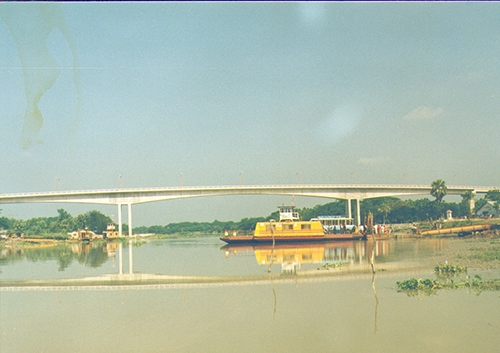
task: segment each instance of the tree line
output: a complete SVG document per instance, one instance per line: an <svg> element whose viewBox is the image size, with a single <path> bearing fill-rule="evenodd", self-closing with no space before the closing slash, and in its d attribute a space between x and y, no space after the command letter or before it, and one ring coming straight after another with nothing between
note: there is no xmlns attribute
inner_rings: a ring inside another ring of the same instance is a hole
<svg viewBox="0 0 500 353"><path fill-rule="evenodd" d="M58 216L50 217L37 217L26 220L3 217L0 217L0 229L4 231L8 234L17 234L34 235L59 234L64 237L67 233L83 229L87 229L96 233L100 234L107 229L107 224L112 222L111 218L96 210L91 210L84 214L80 214L73 218L64 208L57 209Z"/></svg>
<svg viewBox="0 0 500 353"><path fill-rule="evenodd" d="M494 208L498 211L500 204L500 190L494 190L488 191L483 198L475 199L475 195L470 191L463 193L461 202L445 202L444 198L448 192L444 180L439 179L432 182L431 187L431 195L436 199L432 200L426 198L411 200L404 200L394 197L386 197L361 200L360 205L362 223L367 214L371 212L375 224L385 223L389 224L418 222L436 220L444 217L447 210L451 210L455 218L471 217L488 201L494 201ZM25 220L0 217L0 228L10 233L23 233L29 235L56 234L65 235L70 232L80 229L87 229L99 234L105 231L108 223L112 223L111 218L95 210L73 217L65 209L57 209L58 216L52 217L39 217ZM221 234L226 230L250 231L254 229L257 222L263 222L271 219L278 220L280 214L276 211L266 217L244 218L238 221L188 222L172 223L165 225L141 226L133 228L133 234L151 233L158 234L195 233L214 233ZM309 208L296 208L302 219L307 220L324 215L346 215L347 200L338 200ZM469 204L471 200L475 201L475 209L471 211ZM123 223L122 227L124 232L128 232L128 225ZM355 214L355 207L353 203L351 212Z"/></svg>

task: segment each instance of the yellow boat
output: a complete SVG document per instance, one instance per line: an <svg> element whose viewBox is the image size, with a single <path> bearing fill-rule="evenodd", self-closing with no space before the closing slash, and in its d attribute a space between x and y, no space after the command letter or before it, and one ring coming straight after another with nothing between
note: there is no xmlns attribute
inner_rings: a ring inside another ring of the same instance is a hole
<svg viewBox="0 0 500 353"><path fill-rule="evenodd" d="M329 234L329 232L325 232L325 228L320 219L312 219L309 221L304 221L300 220L299 214L294 211L294 206L279 206L280 221L271 220L266 222L257 222L253 235L235 235L229 236L228 234L220 238L223 241L230 244L239 243L266 243L273 242L277 243L290 242L311 242L336 240L357 239L361 238L361 235L351 232L344 232Z"/></svg>

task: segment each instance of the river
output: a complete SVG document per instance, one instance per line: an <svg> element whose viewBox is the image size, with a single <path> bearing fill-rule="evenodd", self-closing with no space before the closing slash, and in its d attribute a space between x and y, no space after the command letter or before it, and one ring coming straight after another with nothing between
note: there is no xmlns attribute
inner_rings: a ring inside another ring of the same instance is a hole
<svg viewBox="0 0 500 353"><path fill-rule="evenodd" d="M359 241L279 247L227 247L216 237L191 239L139 239L132 243L62 244L0 249L0 316L1 352L302 352L362 351L367 352L497 352L500 345L500 300L498 291L484 291L480 295L466 290L443 291L431 296L410 296L397 290L396 282L413 277L435 278L433 267L448 258L452 260L458 243L464 244L468 240L405 239L370 242ZM478 274L485 278L500 278L499 269L470 269L468 275ZM372 274L371 254L376 274Z"/></svg>

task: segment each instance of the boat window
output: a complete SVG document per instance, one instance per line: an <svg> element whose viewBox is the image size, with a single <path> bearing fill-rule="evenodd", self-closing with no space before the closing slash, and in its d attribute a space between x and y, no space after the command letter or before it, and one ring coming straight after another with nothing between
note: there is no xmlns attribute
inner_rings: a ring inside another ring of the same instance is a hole
<svg viewBox="0 0 500 353"><path fill-rule="evenodd" d="M266 230L270 230L269 231L271 230L271 225L273 230L277 229L276 228L276 225L274 224L270 225L272 224L267 224L266 226Z"/></svg>
<svg viewBox="0 0 500 353"><path fill-rule="evenodd" d="M313 257L312 253L306 253L308 254L303 254L302 259L303 260L312 260L313 258Z"/></svg>
<svg viewBox="0 0 500 353"><path fill-rule="evenodd" d="M284 230L293 230L293 224L284 224L283 227Z"/></svg>
<svg viewBox="0 0 500 353"><path fill-rule="evenodd" d="M301 229L311 229L311 225L309 224L301 224Z"/></svg>

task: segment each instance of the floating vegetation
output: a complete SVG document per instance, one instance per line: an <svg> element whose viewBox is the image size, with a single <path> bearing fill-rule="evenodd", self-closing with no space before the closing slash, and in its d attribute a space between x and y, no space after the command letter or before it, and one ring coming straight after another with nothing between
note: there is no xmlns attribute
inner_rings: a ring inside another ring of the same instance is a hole
<svg viewBox="0 0 500 353"><path fill-rule="evenodd" d="M430 295L435 294L438 289L438 282L431 279L413 278L400 282L396 282L398 288L398 292L405 292L409 296L416 296L421 294Z"/></svg>
<svg viewBox="0 0 500 353"><path fill-rule="evenodd" d="M457 276L459 274L463 273L467 273L467 267L465 267L454 265L450 265L446 264L444 265L439 265L435 267L434 271L437 277L440 278L449 278Z"/></svg>
<svg viewBox="0 0 500 353"><path fill-rule="evenodd" d="M467 267L464 267L456 265L449 265L447 264L443 265L439 265L434 268L435 273L450 273L454 274L463 273L467 273Z"/></svg>
<svg viewBox="0 0 500 353"><path fill-rule="evenodd" d="M335 262L333 263L326 263L322 266L317 268L319 269L317 270L328 270L337 268L342 267L342 263L340 262Z"/></svg>
<svg viewBox="0 0 500 353"><path fill-rule="evenodd" d="M468 276L464 279L460 278L458 281L450 280L445 281L417 278L411 278L405 281L397 282L398 292L403 292L412 297L415 296L420 296L422 294L429 296L436 294L440 290L465 289L474 290L478 296L483 290L500 290L500 279L483 280L478 274L472 278Z"/></svg>

